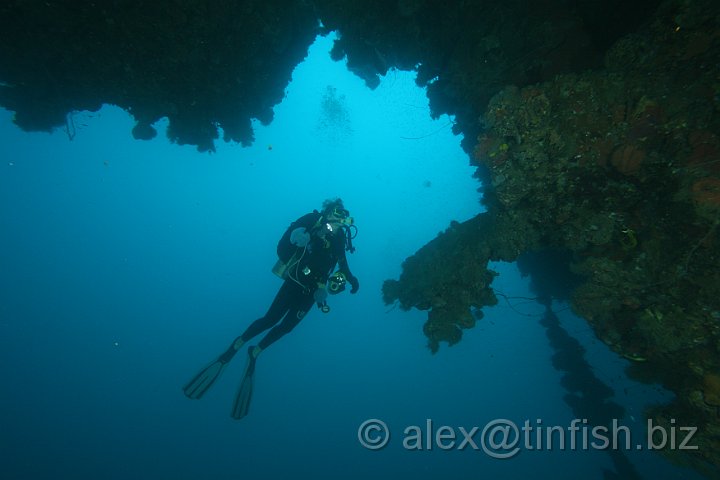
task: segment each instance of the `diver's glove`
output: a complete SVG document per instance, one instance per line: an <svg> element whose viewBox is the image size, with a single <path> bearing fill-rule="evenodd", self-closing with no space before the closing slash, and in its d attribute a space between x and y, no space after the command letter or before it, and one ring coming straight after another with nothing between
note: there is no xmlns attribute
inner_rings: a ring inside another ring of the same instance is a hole
<svg viewBox="0 0 720 480"><path fill-rule="evenodd" d="M357 277L350 275L347 279L351 286L350 294L356 294L359 288L359 281L358 281Z"/></svg>
<svg viewBox="0 0 720 480"><path fill-rule="evenodd" d="M321 286L315 291L313 296L314 300L318 305L322 305L326 302L328 294L326 289L325 286Z"/></svg>
<svg viewBox="0 0 720 480"><path fill-rule="evenodd" d="M301 248L306 247L310 240L310 235L304 227L300 227L295 229L291 232L290 238L290 242L294 245Z"/></svg>

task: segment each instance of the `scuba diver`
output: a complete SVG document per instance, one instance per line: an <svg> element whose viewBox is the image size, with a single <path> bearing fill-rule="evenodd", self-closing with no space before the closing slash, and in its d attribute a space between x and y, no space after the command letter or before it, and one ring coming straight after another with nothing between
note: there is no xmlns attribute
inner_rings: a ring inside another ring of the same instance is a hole
<svg viewBox="0 0 720 480"><path fill-rule="evenodd" d="M354 253L352 242L358 230L340 198L325 201L320 212L316 210L301 217L290 225L278 243L277 250L279 259L272 271L284 280L266 314L249 325L243 334L236 338L225 352L193 378L184 388L185 395L193 399L200 399L217 379L225 367L246 343L264 331L270 330L257 344L248 348L248 364L232 410L232 418L241 419L248 413L252 392L253 378L256 359L260 353L299 324L314 304L326 314L329 310L327 303L328 293L335 294L342 292L348 282L351 286L350 293L357 293L360 284L349 268L345 252ZM337 264L338 269L333 273Z"/></svg>

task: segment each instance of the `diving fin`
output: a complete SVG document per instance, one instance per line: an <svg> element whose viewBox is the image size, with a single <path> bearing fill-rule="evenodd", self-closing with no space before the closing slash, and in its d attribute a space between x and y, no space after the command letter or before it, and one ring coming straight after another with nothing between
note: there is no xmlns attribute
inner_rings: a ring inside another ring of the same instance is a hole
<svg viewBox="0 0 720 480"><path fill-rule="evenodd" d="M248 356L249 358L247 367L236 397L231 414L234 419L242 419L248 414L253 392L253 380L255 368L256 358L253 354L254 347L250 346L248 350Z"/></svg>
<svg viewBox="0 0 720 480"><path fill-rule="evenodd" d="M214 383L218 379L224 368L230 361L237 352L236 348L234 344L217 359L197 374L183 389L186 396L192 399L200 399Z"/></svg>

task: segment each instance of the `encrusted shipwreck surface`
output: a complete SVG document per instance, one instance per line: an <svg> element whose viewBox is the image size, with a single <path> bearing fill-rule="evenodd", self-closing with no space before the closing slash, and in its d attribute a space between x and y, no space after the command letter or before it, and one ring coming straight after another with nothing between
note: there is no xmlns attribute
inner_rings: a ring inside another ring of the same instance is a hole
<svg viewBox="0 0 720 480"><path fill-rule="evenodd" d="M249 145L253 139L251 120L272 121L272 108L281 101L294 67L304 58L315 35L337 29L340 36L331 54L337 59L347 58L348 67L374 88L390 68L418 69L418 85L427 86L434 114L455 113L458 123L456 132L475 132L467 137L466 148L472 148L479 112L499 89L508 84L524 84L549 78L556 74L598 64L607 45L624 32L631 31L659 0L609 0L599 3L568 0L481 0L469 2L465 0L219 0L211 2L200 0L116 0L103 2L6 0L0 4L0 105L16 113L15 122L29 132L65 126L67 115L80 110L96 110L104 104L115 104L130 112L138 122L132 134L139 139L152 138L156 133L151 124L164 116L169 119L168 137L177 143L197 145L201 151L213 150L221 127L226 140Z"/></svg>
<svg viewBox="0 0 720 480"><path fill-rule="evenodd" d="M481 307L496 305L497 299L490 285L496 273L486 267L489 260L511 261L517 258L518 254L529 247L538 247L539 243L533 241L534 231L526 229L527 225L517 224L511 216L497 218L489 214L484 214L462 223L453 222L448 229L403 262L403 271L399 280L387 280L383 286L383 298L389 304L398 301L401 308L407 310L413 307L422 310L428 310L428 319L424 326L424 332L429 341L429 346L433 352L438 351L441 340L454 345L461 340L462 330L473 327L477 319L482 318Z"/></svg>
<svg viewBox="0 0 720 480"><path fill-rule="evenodd" d="M418 69L417 84L427 88L433 115L454 114L454 131L465 134L463 145L478 164L478 177L486 181L487 212L465 223L455 223L404 263L402 276L383 285L384 301L430 312L424 329L433 352L444 342L453 344L479 319L478 309L496 303L488 260L514 261L522 253L552 248L569 253L574 271L585 279L573 296L573 310L588 320L602 340L633 362L636 375L662 383L678 394L675 403L651 412L657 422L699 426L694 457L720 466L720 59L720 3L715 0L655 0L588 2L553 0L524 1L408 0L183 0L83 2L60 0L39 2L9 0L0 4L0 106L15 111L15 122L24 130L48 130L63 126L74 110L96 110L106 103L126 108L138 122L132 134L141 140L154 137L153 122L167 116L170 140L212 151L221 128L226 140L252 143L251 119L271 122L273 106L281 101L292 71L318 33L339 31L332 54L373 87L391 68Z"/></svg>
<svg viewBox="0 0 720 480"><path fill-rule="evenodd" d="M524 85L552 78L556 74L601 65L603 54L609 45L622 35L635 29L658 4L659 0L607 0L603 2L579 2L571 0L505 0L501 1L431 0L315 0L325 27L341 32L331 54L337 59L347 58L348 68L366 81L373 89L390 68L417 69L417 85L426 88L433 116L448 113L455 116L455 132L465 134L464 147L471 150L479 127L477 119L491 97L506 84Z"/></svg>
<svg viewBox="0 0 720 480"><path fill-rule="evenodd" d="M0 105L16 112L15 121L24 130L43 131L66 125L66 115L78 110L97 110L104 104L114 104L130 112L138 122L132 134L139 139L148 139L157 135L151 124L164 116L169 119L168 138L180 144L192 144L202 151L212 150L222 128L225 139L248 145L254 140L250 120L257 119L266 124L274 118L272 108L282 100L293 69L306 55L309 46L320 29L313 7L307 2L288 0L203 1L199 0L126 0L87 2L72 0L36 1L7 0L0 7Z"/></svg>
<svg viewBox="0 0 720 480"><path fill-rule="evenodd" d="M407 262L400 282L386 283L386 301L398 299L403 307L436 308L438 291L443 297L443 315L429 315L426 332L434 349L439 341L456 342L460 334L449 326L466 327L463 317L446 315L444 300L458 301L448 277L468 259L479 272L485 271L487 259L513 260L516 253L543 247L561 247L573 253L572 270L586 278L571 300L575 311L590 322L599 337L616 351L635 362L632 369L639 377L663 383L678 395L673 404L652 410L656 422L670 427L670 421L701 428L694 441L699 447L693 456L720 466L720 95L720 8L716 2L665 2L647 26L615 43L606 54L605 68L584 73L559 75L554 80L522 88L507 87L492 98L483 117L486 131L479 135L474 157L493 188L488 194L489 212L467 224L484 224L488 233L450 241L451 229L433 242L453 248L458 244L469 252L461 257L426 246ZM495 227L508 224L525 234L505 237ZM458 304L466 307L474 292L463 292ZM422 270L421 291L427 294L418 297L416 270ZM485 282L475 296L491 297Z"/></svg>

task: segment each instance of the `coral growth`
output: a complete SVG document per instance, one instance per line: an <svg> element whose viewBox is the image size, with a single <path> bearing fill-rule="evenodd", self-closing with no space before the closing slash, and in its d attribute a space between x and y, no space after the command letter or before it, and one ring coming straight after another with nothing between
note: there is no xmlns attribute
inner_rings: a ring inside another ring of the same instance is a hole
<svg viewBox="0 0 720 480"><path fill-rule="evenodd" d="M479 167L478 177L490 179L486 189L483 238L457 242L465 247L470 264L481 273L489 258L515 259L518 254L541 247L566 249L573 257L573 271L585 279L572 298L573 309L590 323L599 337L623 357L643 364L643 369L678 395L674 402L650 412L658 423L673 418L700 427L696 440L700 448L693 452L667 451L665 455L695 455L703 463L720 464L716 435L719 430L717 376L720 366L720 247L717 230L720 225L720 145L716 132L720 131L720 38L708 32L720 31L720 4L708 0L686 2L669 0L644 28L614 44L606 54L606 69L555 76L553 80L525 87L507 86L490 99L482 119L485 129L478 136L473 160ZM423 289L429 293L454 283L441 262L434 263L442 273L423 278ZM449 318L441 323L430 322L425 332L450 342L457 340ZM397 291L411 291L416 278L406 266ZM415 261L428 262L425 271L432 271L433 259L446 259L437 251L428 257L420 250ZM443 296L445 301L459 301L453 296ZM448 243L437 248L452 248L456 243ZM449 269L462 263L454 258ZM453 308L443 304L443 312Z"/></svg>
<svg viewBox="0 0 720 480"><path fill-rule="evenodd" d="M634 175L639 171L646 154L642 149L632 145L626 145L617 148L612 154L610 162L619 172L625 175Z"/></svg>
<svg viewBox="0 0 720 480"><path fill-rule="evenodd" d="M720 179L716 178L704 178L695 182L692 187L693 198L699 205L716 209L720 209Z"/></svg>
<svg viewBox="0 0 720 480"><path fill-rule="evenodd" d="M3 2L0 6L0 105L15 112L15 123L25 130L48 130L65 125L66 115L76 110L97 110L104 104L115 104L131 113L137 122L132 134L138 139L151 139L157 134L151 124L163 117L169 118L168 137L175 143L196 145L200 151L212 151L222 128L225 140L249 145L253 142L252 119L268 124L273 118L272 108L282 100L293 69L306 56L308 48L319 31L315 9L307 2L285 0L212 2L163 0L144 2L134 0L119 2L81 2L61 0L50 2Z"/></svg>
<svg viewBox="0 0 720 480"><path fill-rule="evenodd" d="M717 407L720 407L720 375L712 373L707 373L703 379L703 393L704 401L709 405Z"/></svg>
<svg viewBox="0 0 720 480"><path fill-rule="evenodd" d="M492 226L491 216L482 215L463 223L455 222L445 231L404 262L400 280L387 280L383 286L383 299L388 304L398 300L402 309L416 308L430 311L423 330L428 339L428 345L432 352L437 352L442 341L455 345L462 337L462 329L472 328L476 322L470 310L496 304L497 300L490 286L495 273L486 268L489 257Z"/></svg>
<svg viewBox="0 0 720 480"><path fill-rule="evenodd" d="M689 139L689 144L691 148L691 152L687 158L686 162L688 166L716 174L720 174L720 140L717 135L707 131L701 130L690 132Z"/></svg>

